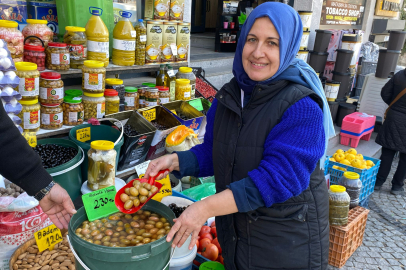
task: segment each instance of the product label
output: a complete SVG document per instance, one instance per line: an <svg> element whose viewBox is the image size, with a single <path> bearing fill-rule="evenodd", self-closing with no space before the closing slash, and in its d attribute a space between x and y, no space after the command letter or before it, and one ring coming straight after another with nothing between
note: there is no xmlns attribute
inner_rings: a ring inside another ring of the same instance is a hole
<svg viewBox="0 0 406 270"><path fill-rule="evenodd" d="M106 57L108 58L109 56L109 42L103 42L89 41L88 39L87 43L88 47L88 51L93 52L106 53Z"/></svg>
<svg viewBox="0 0 406 270"><path fill-rule="evenodd" d="M186 98L190 98L191 94L189 91L185 91L187 92L184 92L184 97Z"/></svg>
<svg viewBox="0 0 406 270"><path fill-rule="evenodd" d="M126 95L124 103L126 107L127 106L131 106L131 107L135 106L135 98L133 97L127 97Z"/></svg>
<svg viewBox="0 0 406 270"><path fill-rule="evenodd" d="M139 37L141 42L146 42L147 40L147 36L146 35L142 35Z"/></svg>
<svg viewBox="0 0 406 270"><path fill-rule="evenodd" d="M146 99L145 104L146 107L154 106L158 105L158 100L156 99Z"/></svg>
<svg viewBox="0 0 406 270"><path fill-rule="evenodd" d="M130 41L117 39L113 39L113 48L118 50L129 51L135 51L135 41Z"/></svg>
<svg viewBox="0 0 406 270"><path fill-rule="evenodd" d="M34 111L36 112L24 112L23 117L23 128L26 129L35 129L39 127L40 125L40 115L39 111Z"/></svg>
<svg viewBox="0 0 406 270"><path fill-rule="evenodd" d="M203 107L201 99L196 99L191 101L190 100L189 104L199 111L203 111Z"/></svg>
<svg viewBox="0 0 406 270"><path fill-rule="evenodd" d="M90 127L88 127L86 128L78 129L76 132L76 138L78 141L85 142L90 140L91 138Z"/></svg>
<svg viewBox="0 0 406 270"><path fill-rule="evenodd" d="M84 49L83 45L80 45L68 44L68 48L70 53L70 58L74 60L81 60L84 56Z"/></svg>
<svg viewBox="0 0 406 270"><path fill-rule="evenodd" d="M78 122L79 119L84 120L84 111L80 111L82 112L69 112L68 116L69 120L69 122Z"/></svg>
<svg viewBox="0 0 406 270"><path fill-rule="evenodd" d="M87 59L85 58L87 58L87 49L88 51L87 47L83 49L83 58Z"/></svg>
<svg viewBox="0 0 406 270"><path fill-rule="evenodd" d="M62 123L63 119L63 112L56 114L42 114L41 121L42 124L45 125L49 125L47 126L54 124L58 125L58 124Z"/></svg>
<svg viewBox="0 0 406 270"><path fill-rule="evenodd" d="M150 110L144 111L142 113L143 115L145 119L146 119L151 122L152 121L156 119L156 110L155 108Z"/></svg>
<svg viewBox="0 0 406 270"><path fill-rule="evenodd" d="M172 51L172 53L175 57L177 54L177 48L176 44L172 43L170 46Z"/></svg>
<svg viewBox="0 0 406 270"><path fill-rule="evenodd" d="M63 238L60 230L53 224L39 231L34 234L39 251L40 252L44 251L44 250L48 249L52 251L55 245L63 240Z"/></svg>
<svg viewBox="0 0 406 270"><path fill-rule="evenodd" d="M131 31L131 37L134 37L135 39L136 35L136 31Z"/></svg>
<svg viewBox="0 0 406 270"><path fill-rule="evenodd" d="M102 85L103 80L103 76L102 74L98 74L86 73L84 75L84 87L85 89L94 90L102 90L103 84Z"/></svg>
<svg viewBox="0 0 406 270"><path fill-rule="evenodd" d="M325 88L325 92L326 98L336 99L338 95L339 87L340 86L335 86L327 85L326 83Z"/></svg>
<svg viewBox="0 0 406 270"><path fill-rule="evenodd" d="M175 75L175 74L174 70L169 70L167 73L169 77L174 77ZM173 83L175 83L174 81Z"/></svg>
<svg viewBox="0 0 406 270"><path fill-rule="evenodd" d="M20 78L18 92L23 96L35 96L39 95L39 78Z"/></svg>
<svg viewBox="0 0 406 270"><path fill-rule="evenodd" d="M139 104L141 105L145 105L145 99L139 99Z"/></svg>
<svg viewBox="0 0 406 270"><path fill-rule="evenodd" d="M176 83L175 81L171 81L170 84L169 88L170 96L170 101L175 101L176 99L175 95L176 87ZM168 73L169 75L169 70Z"/></svg>
<svg viewBox="0 0 406 270"><path fill-rule="evenodd" d="M160 98L159 100L161 101L158 103L163 104L164 104L169 102L169 98Z"/></svg>
<svg viewBox="0 0 406 270"><path fill-rule="evenodd" d="M107 216L113 213L117 212L117 208L114 202L116 194L116 190L115 186L111 186L83 195L82 198L83 202L86 212L89 221L93 221L100 218Z"/></svg>
<svg viewBox="0 0 406 270"><path fill-rule="evenodd" d="M43 99L48 99L55 100L62 99L64 96L63 86L62 88L50 88L40 87L39 92L40 98Z"/></svg>
<svg viewBox="0 0 406 270"><path fill-rule="evenodd" d="M105 104L104 102L101 104L97 104L97 118L103 118L105 114Z"/></svg>
<svg viewBox="0 0 406 270"><path fill-rule="evenodd" d="M69 65L70 63L70 54L68 53L51 53L51 63L54 65Z"/></svg>
<svg viewBox="0 0 406 270"><path fill-rule="evenodd" d="M195 92L196 84L191 84L191 94L194 98L195 96Z"/></svg>

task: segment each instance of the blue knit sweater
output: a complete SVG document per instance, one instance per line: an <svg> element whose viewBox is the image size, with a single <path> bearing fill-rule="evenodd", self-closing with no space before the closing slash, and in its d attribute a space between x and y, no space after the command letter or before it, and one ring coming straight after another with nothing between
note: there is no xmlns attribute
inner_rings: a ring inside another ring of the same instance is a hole
<svg viewBox="0 0 406 270"><path fill-rule="evenodd" d="M269 207L276 203L281 203L301 193L309 186L310 176L324 152L325 139L323 124L323 113L318 104L309 97L305 97L297 102L287 109L279 123L270 132L265 142L262 160L257 168L249 172L246 178L232 183L227 187L232 190L239 212L248 212L264 206ZM188 175L199 177L210 176L214 174L212 157L213 139L213 126L218 100L214 100L212 105L207 114L207 123L204 143L193 147L190 151L178 152L180 168L179 172L174 172L175 176L180 177Z"/></svg>

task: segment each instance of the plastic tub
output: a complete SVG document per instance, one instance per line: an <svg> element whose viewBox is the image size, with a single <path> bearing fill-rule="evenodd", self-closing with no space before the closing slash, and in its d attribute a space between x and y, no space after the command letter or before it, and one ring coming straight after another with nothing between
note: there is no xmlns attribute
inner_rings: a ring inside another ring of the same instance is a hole
<svg viewBox="0 0 406 270"><path fill-rule="evenodd" d="M170 261L170 263L169 270L191 270L192 268L194 258L195 259L197 252L197 246L195 245L193 249L187 254L183 256L176 256L176 254L174 255Z"/></svg>
<svg viewBox="0 0 406 270"><path fill-rule="evenodd" d="M328 103L331 114L333 122L336 122L337 113L339 105L339 103L335 101L328 101Z"/></svg>
<svg viewBox="0 0 406 270"><path fill-rule="evenodd" d="M329 53L327 52L317 52L313 51L311 52L310 53L310 57L309 64L316 72L323 73L324 71L327 60Z"/></svg>
<svg viewBox="0 0 406 270"><path fill-rule="evenodd" d="M347 103L339 103L337 116L336 123L337 126L341 127L344 117L356 111L356 105L351 104Z"/></svg>
<svg viewBox="0 0 406 270"><path fill-rule="evenodd" d="M181 192L182 190L182 184L180 180L176 178L173 174L169 174L170 180L176 184L177 185L173 188L171 189L173 190L177 190L175 191Z"/></svg>
<svg viewBox="0 0 406 270"><path fill-rule="evenodd" d="M401 51L389 50L383 49L379 49L379 54L375 77L387 79L389 75L391 72L395 71L397 62Z"/></svg>
<svg viewBox="0 0 406 270"><path fill-rule="evenodd" d="M351 60L353 56L354 51L350 50L340 49L337 50L337 55L336 62L334 67L334 71L341 72L343 73L348 72L348 69L351 63Z"/></svg>
<svg viewBox="0 0 406 270"><path fill-rule="evenodd" d="M337 98L341 99L342 98L346 97L346 96L349 91L351 75L350 73L344 73L333 71L333 80L336 81L341 82L339 92Z"/></svg>
<svg viewBox="0 0 406 270"><path fill-rule="evenodd" d="M402 49L405 42L406 36L406 31L392 31L394 30L390 31L389 40L387 46L387 50L400 50Z"/></svg>
<svg viewBox="0 0 406 270"><path fill-rule="evenodd" d="M326 52L328 49L328 45L329 45L332 34L333 34L332 31L326 30L322 30L318 29L314 31L316 31L316 36L313 51L318 52Z"/></svg>

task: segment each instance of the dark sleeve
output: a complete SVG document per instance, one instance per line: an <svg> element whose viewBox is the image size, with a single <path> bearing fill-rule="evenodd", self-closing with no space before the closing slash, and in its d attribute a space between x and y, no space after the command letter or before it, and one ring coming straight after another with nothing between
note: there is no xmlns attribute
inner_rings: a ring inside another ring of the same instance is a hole
<svg viewBox="0 0 406 270"><path fill-rule="evenodd" d="M180 152L175 152L178 156L179 162L179 171L172 171L173 175L177 178L180 179L185 176L193 176L198 177L199 173L199 166L198 161L195 154L191 151L182 151Z"/></svg>
<svg viewBox="0 0 406 270"><path fill-rule="evenodd" d="M381 96L384 102L389 105L392 101L394 99L393 95L394 85L394 78L396 77L392 77L384 86L381 91Z"/></svg>
<svg viewBox="0 0 406 270"><path fill-rule="evenodd" d="M28 144L25 139L20 133L5 111L2 105L0 103L0 174L12 182L24 189L29 195L33 196L48 185L52 180L52 178L43 167L41 159L32 149Z"/></svg>

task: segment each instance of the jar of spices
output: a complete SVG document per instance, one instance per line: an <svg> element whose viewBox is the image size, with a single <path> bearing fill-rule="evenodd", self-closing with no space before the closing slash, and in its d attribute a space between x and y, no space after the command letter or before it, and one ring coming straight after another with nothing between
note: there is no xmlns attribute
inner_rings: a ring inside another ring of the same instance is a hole
<svg viewBox="0 0 406 270"><path fill-rule="evenodd" d="M74 69L82 69L83 63L87 57L87 42L86 29L82 27L66 26L65 29L66 31L63 37L63 42L67 44L68 49L70 56L70 67Z"/></svg>
<svg viewBox="0 0 406 270"><path fill-rule="evenodd" d="M84 113L84 119L87 120L91 118L103 118L105 114L105 98L103 93L87 93L85 92L83 97Z"/></svg>
<svg viewBox="0 0 406 270"><path fill-rule="evenodd" d="M74 96L66 95L64 98L64 102L62 106L63 108L63 115L64 119L63 123L64 125L73 126L83 124L84 120L84 108L82 102L82 96Z"/></svg>
<svg viewBox="0 0 406 270"><path fill-rule="evenodd" d="M96 93L103 93L105 89L105 84L106 70L104 67L104 63L100 61L92 60L86 60L85 62L84 60L84 65L82 68L82 88L85 92Z"/></svg>
<svg viewBox="0 0 406 270"><path fill-rule="evenodd" d="M21 94L23 100L31 100L38 99L39 93L39 81L40 73L37 69L37 65L33 63L29 62L16 62L15 65L17 70L16 75L20 78L19 83L15 90Z"/></svg>
<svg viewBox="0 0 406 270"><path fill-rule="evenodd" d="M63 110L61 105L59 104L41 104L41 110L40 108L41 116L41 123L40 127L44 129L52 130L62 128L63 124Z"/></svg>
<svg viewBox="0 0 406 270"><path fill-rule="evenodd" d="M40 103L51 104L62 104L64 97L64 85L60 74L56 72L42 72L40 78L39 99Z"/></svg>
<svg viewBox="0 0 406 270"><path fill-rule="evenodd" d="M346 191L350 197L350 209L355 207L359 205L360 197L362 186L362 182L361 182L359 174L358 174L354 172L344 172L343 176L340 178L339 183L346 188Z"/></svg>
<svg viewBox="0 0 406 270"><path fill-rule="evenodd" d="M158 89L154 88L149 88L146 92L146 96L145 107L149 107L159 105L159 96Z"/></svg>
<svg viewBox="0 0 406 270"><path fill-rule="evenodd" d="M191 90L191 99L194 99L195 97L196 79L196 77L193 72L193 69L189 67L181 67L180 66L179 71L176 75L176 78L179 79L186 79L190 80Z"/></svg>
<svg viewBox="0 0 406 270"><path fill-rule="evenodd" d="M177 79L176 81L176 85L175 94L176 100L190 100L191 98L191 89L190 80L188 79Z"/></svg>
<svg viewBox="0 0 406 270"><path fill-rule="evenodd" d="M329 192L329 221L330 225L345 226L348 222L348 217L350 202L350 197L346 191L345 187L338 185L331 185Z"/></svg>
<svg viewBox="0 0 406 270"><path fill-rule="evenodd" d="M40 126L40 104L38 103L38 99L34 99L30 100L21 100L19 101L22 106L22 110L18 115L18 116L22 121L22 127L24 132L36 132L39 130Z"/></svg>
<svg viewBox="0 0 406 270"><path fill-rule="evenodd" d="M114 78L106 78L105 81L105 88L108 89L113 89L117 91L120 99L120 103L124 105L124 101L125 87L123 83L123 80Z"/></svg>
<svg viewBox="0 0 406 270"><path fill-rule="evenodd" d="M138 89L134 87L125 87L125 100L124 104L125 104L124 110L137 110L139 107L139 102Z"/></svg>
<svg viewBox="0 0 406 270"><path fill-rule="evenodd" d="M145 107L146 93L146 92L149 87L147 86L141 85L136 88L138 88L139 104L139 108L143 108Z"/></svg>
<svg viewBox="0 0 406 270"><path fill-rule="evenodd" d="M159 86L155 87L158 89L159 93L159 104L164 104L169 102L170 98L169 87Z"/></svg>
<svg viewBox="0 0 406 270"><path fill-rule="evenodd" d="M112 89L106 89L104 93L106 105L106 115L107 115L119 112L120 103L120 99L116 90Z"/></svg>
<svg viewBox="0 0 406 270"><path fill-rule="evenodd" d="M41 46L29 45L24 45L24 61L27 62L31 62L37 64L37 68L40 72L41 71L45 70L45 58L46 60L45 48Z"/></svg>
<svg viewBox="0 0 406 270"><path fill-rule="evenodd" d="M66 43L53 42L49 42L46 51L46 68L50 70L68 70L70 67L70 56Z"/></svg>
<svg viewBox="0 0 406 270"><path fill-rule="evenodd" d="M101 140L97 140L90 143L90 148L87 154L88 156L88 180L87 184L90 190L96 190L104 188L115 185L115 169L117 152L114 148L114 143L110 141Z"/></svg>

